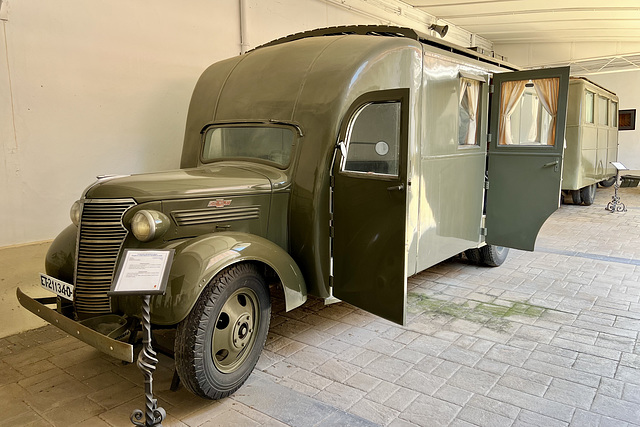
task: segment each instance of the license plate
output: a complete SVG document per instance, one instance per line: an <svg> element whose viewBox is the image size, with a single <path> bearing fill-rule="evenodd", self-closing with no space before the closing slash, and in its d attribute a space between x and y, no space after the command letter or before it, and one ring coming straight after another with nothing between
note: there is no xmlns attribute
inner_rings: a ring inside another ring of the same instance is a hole
<svg viewBox="0 0 640 427"><path fill-rule="evenodd" d="M61 297L69 300L73 300L73 293L74 287L73 285L59 280L50 276L40 273L40 282L42 287L56 294Z"/></svg>

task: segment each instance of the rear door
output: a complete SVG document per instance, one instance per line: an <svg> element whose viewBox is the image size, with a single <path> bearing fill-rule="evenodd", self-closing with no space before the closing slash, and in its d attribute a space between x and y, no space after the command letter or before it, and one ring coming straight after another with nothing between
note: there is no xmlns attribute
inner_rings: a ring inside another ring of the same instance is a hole
<svg viewBox="0 0 640 427"><path fill-rule="evenodd" d="M488 156L488 184L486 207L486 242L495 245L533 251L536 237L545 220L559 207L569 78L569 67L549 69L495 74L493 80L493 92L491 102L490 133L491 137Z"/></svg>
<svg viewBox="0 0 640 427"><path fill-rule="evenodd" d="M333 168L333 231L332 246L333 268L333 296L364 310L400 324L405 323L406 289L405 242L407 186L408 104L409 91L400 89L372 92L358 99L347 114L340 135L340 142Z"/></svg>

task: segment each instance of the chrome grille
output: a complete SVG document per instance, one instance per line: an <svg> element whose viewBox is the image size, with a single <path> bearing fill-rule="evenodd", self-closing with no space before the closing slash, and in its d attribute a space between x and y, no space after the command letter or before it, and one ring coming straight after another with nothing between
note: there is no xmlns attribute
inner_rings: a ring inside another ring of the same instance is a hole
<svg viewBox="0 0 640 427"><path fill-rule="evenodd" d="M211 223L229 222L232 221L258 219L260 212L260 206L248 206L246 207L229 207L214 209L201 209L178 211L171 212L173 217L178 226L199 225Z"/></svg>
<svg viewBox="0 0 640 427"><path fill-rule="evenodd" d="M76 269L75 305L77 313L96 314L110 313L110 302L107 293L110 289L117 260L122 244L128 233L122 222L122 217L127 210L136 204L133 200L97 200L87 201L83 206L78 243L78 249Z"/></svg>

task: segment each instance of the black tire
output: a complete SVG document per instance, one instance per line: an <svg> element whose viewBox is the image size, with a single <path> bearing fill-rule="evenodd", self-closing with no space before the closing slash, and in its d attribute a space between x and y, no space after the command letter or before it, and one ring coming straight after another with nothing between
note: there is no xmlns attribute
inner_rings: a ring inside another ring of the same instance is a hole
<svg viewBox="0 0 640 427"><path fill-rule="evenodd" d="M594 184L584 187L580 190L580 196L582 200L583 203L587 206L588 206L592 205L595 199L596 191L596 184Z"/></svg>
<svg viewBox="0 0 640 427"><path fill-rule="evenodd" d="M262 276L252 264L239 264L228 268L216 275L204 290L189 314L177 327L175 343L175 361L176 369L182 382L188 390L199 396L212 399L220 399L231 395L246 381L256 364L264 346L269 328L271 307L269 291Z"/></svg>
<svg viewBox="0 0 640 427"><path fill-rule="evenodd" d="M469 249L464 252L467 259L470 263L477 264L479 265L481 262L481 257L480 250L477 248L471 248L473 249Z"/></svg>
<svg viewBox="0 0 640 427"><path fill-rule="evenodd" d="M611 187L615 182L616 178L615 176L599 182L599 185L606 188Z"/></svg>
<svg viewBox="0 0 640 427"><path fill-rule="evenodd" d="M509 248L488 244L480 248L481 261L484 265L492 267L497 267L503 264L507 257L508 256Z"/></svg>
<svg viewBox="0 0 640 427"><path fill-rule="evenodd" d="M581 205L582 204L581 191L579 190L570 190L573 203L573 204L577 205Z"/></svg>

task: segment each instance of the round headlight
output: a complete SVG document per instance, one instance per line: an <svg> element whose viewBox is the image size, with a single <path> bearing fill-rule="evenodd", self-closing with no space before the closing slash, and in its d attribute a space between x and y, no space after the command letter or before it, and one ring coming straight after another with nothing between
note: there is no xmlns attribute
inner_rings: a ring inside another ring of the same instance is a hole
<svg viewBox="0 0 640 427"><path fill-rule="evenodd" d="M71 220L76 226L79 225L82 209L82 203L79 202L81 201L75 201L70 210L70 216Z"/></svg>
<svg viewBox="0 0 640 427"><path fill-rule="evenodd" d="M169 226L169 220L167 216L160 212L152 210L141 210L134 215L131 221L131 228L134 235L137 239L143 242L147 242L160 237L166 232Z"/></svg>

